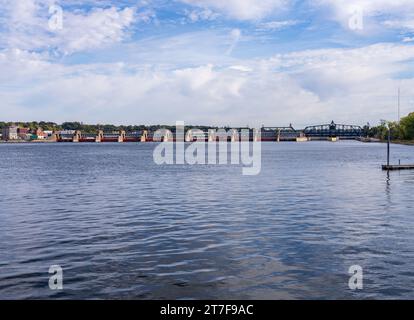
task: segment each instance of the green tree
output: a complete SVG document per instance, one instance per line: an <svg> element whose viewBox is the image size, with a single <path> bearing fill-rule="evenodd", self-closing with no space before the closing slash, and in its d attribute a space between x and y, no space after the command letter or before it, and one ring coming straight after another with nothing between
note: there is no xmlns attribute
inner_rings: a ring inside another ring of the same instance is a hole
<svg viewBox="0 0 414 320"><path fill-rule="evenodd" d="M401 119L400 126L401 124L401 129L403 137L403 139L412 140L414 139L414 112L412 113L411 113L407 116Z"/></svg>

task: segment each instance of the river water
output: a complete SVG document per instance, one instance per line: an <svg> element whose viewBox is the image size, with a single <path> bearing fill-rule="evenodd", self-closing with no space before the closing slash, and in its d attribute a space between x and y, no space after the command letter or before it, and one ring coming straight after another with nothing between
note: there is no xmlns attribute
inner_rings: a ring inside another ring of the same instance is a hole
<svg viewBox="0 0 414 320"><path fill-rule="evenodd" d="M69 299L297 299L414 299L414 171L384 173L380 168L385 159L386 145L343 141L338 143L321 142L297 143L265 143L262 147L262 172L257 176L243 176L239 166L156 165L153 160L154 144L0 144L0 299L33 299L46 298ZM63 269L63 291L53 291L48 287L50 265L60 265ZM393 145L393 162L414 163L414 147ZM355 291L349 289L349 268L356 264L363 268L363 289Z"/></svg>

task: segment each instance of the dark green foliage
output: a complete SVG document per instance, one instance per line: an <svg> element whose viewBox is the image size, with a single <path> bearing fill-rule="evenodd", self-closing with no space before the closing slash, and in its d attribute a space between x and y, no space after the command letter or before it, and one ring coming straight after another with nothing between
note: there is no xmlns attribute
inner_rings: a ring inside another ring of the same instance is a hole
<svg viewBox="0 0 414 320"><path fill-rule="evenodd" d="M401 119L400 123L396 122L384 122L379 125L375 127L369 128L369 136L377 138L385 141L388 137L388 126L390 127L392 140L414 140L414 113L410 113L409 115Z"/></svg>
<svg viewBox="0 0 414 320"><path fill-rule="evenodd" d="M410 114L402 119L400 125L401 123L401 128L402 134L404 137L404 139L411 140L413 140L414 138L414 113L410 113Z"/></svg>

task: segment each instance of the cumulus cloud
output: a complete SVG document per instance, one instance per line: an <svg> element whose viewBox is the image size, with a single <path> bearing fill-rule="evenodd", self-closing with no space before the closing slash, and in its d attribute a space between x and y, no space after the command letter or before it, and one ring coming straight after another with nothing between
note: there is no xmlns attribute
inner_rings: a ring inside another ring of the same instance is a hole
<svg viewBox="0 0 414 320"><path fill-rule="evenodd" d="M292 122L299 126L311 123L329 121L333 119L362 124L361 119L375 123L380 118L390 119L394 114L395 101L389 99L400 84L406 96L414 94L413 79L399 80L394 76L406 69L414 58L414 47L406 45L378 44L356 49L329 49L301 51L277 55L269 59L255 60L242 60L243 64L223 66L205 63L200 66L168 69L120 63L67 66L51 62L45 62L41 55L11 49L0 54L0 68L4 71L0 77L2 102L5 107L1 108L3 118L7 120L28 119L51 119L56 121L77 120L88 122L114 122L147 123L172 123L177 120L184 120L188 122L223 125L284 125Z"/></svg>
<svg viewBox="0 0 414 320"><path fill-rule="evenodd" d="M63 21L62 28L52 29L50 23L51 15L49 11L50 6L54 5L55 1L49 0L21 0L17 1L3 0L1 4L4 9L2 16L3 31L0 35L0 42L4 47L21 49L26 50L47 50L65 54L98 48L114 43L122 41L127 35L128 29L135 20L135 8L127 7L121 9L113 6L105 8L95 7L89 11L79 10L73 11L63 10Z"/></svg>
<svg viewBox="0 0 414 320"><path fill-rule="evenodd" d="M134 22L134 10L130 8L120 9L113 7L106 9L96 9L86 14L78 14L68 13L64 20L64 28L56 35L57 45L62 50L67 53L97 48L110 44L122 41L126 35L126 29Z"/></svg>

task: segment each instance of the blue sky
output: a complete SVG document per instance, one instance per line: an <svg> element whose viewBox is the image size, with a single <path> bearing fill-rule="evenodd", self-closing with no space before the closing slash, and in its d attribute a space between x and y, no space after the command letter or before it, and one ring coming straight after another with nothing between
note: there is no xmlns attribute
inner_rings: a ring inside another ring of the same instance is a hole
<svg viewBox="0 0 414 320"><path fill-rule="evenodd" d="M221 125L285 125L291 123L298 126L332 121L361 124L378 122L382 119L396 120L396 90L401 87L403 113L414 111L413 83L414 37L414 1L410 0L186 0L109 1L83 0L0 0L0 103L1 121L28 120L79 121L94 123L157 124L183 120L196 124Z"/></svg>

